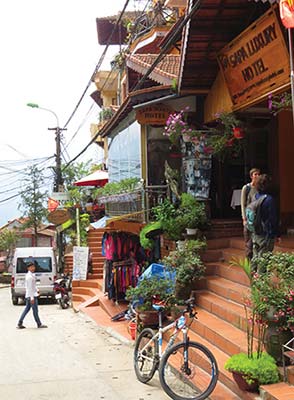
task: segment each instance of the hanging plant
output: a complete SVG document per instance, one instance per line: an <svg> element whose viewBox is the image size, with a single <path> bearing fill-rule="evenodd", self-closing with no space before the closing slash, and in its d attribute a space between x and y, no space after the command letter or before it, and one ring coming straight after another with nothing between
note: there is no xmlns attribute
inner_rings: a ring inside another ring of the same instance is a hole
<svg viewBox="0 0 294 400"><path fill-rule="evenodd" d="M271 112L275 115L284 110L292 110L292 97L290 92L283 92L283 93L276 95L272 95L271 93L268 97L268 107Z"/></svg>
<svg viewBox="0 0 294 400"><path fill-rule="evenodd" d="M245 133L244 129L234 113L222 112L216 114L216 127L205 127L205 129L196 129L190 126L187 121L187 112L190 107L186 107L185 109L170 115L166 122L166 125L163 134L169 137L169 138L173 144L179 143L180 138L184 142L191 142L197 145L204 142L203 153L217 155L224 158L227 153L230 152L235 156L239 155L243 145L242 139L245 137Z"/></svg>

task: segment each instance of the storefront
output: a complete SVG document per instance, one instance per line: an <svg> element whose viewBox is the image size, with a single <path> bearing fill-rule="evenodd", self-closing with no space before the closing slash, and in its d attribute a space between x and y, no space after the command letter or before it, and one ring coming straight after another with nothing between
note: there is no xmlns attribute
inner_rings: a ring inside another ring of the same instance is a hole
<svg viewBox="0 0 294 400"><path fill-rule="evenodd" d="M289 90L290 84L290 78L289 55L287 45L287 35L280 22L277 7L271 7L243 31L229 42L217 52L217 58L218 70L203 103L203 123L209 123L216 119L216 114L221 111L234 112L242 122L246 133L243 150L239 153L223 159L213 156L210 198L212 218L240 218L240 208L237 202L233 202L234 196L249 179L249 170L253 167L259 167L263 173L268 173L272 176L277 196L282 224L284 229L294 224L294 192L291 176L293 168L293 158L290 154L294 144L294 137L292 117L292 112L282 112L275 116L270 110L268 104L269 96ZM186 28L187 45L185 65L192 60L192 51L189 47L189 38L192 45L197 36L197 28L193 24L191 29ZM187 90L184 86L192 76L187 67L182 72L182 94ZM197 82L194 82L194 90L197 86ZM196 66L200 61L194 60Z"/></svg>

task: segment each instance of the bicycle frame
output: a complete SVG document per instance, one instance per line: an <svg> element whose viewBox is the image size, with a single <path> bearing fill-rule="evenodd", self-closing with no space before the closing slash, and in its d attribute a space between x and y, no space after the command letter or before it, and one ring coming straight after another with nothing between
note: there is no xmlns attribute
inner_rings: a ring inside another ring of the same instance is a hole
<svg viewBox="0 0 294 400"><path fill-rule="evenodd" d="M186 344L188 341L188 335L187 337L188 329L186 323L186 317L183 318L185 318L185 322L183 326L179 328L177 326L179 318L174 321L163 328L162 323L162 311L159 311L159 328L157 332L155 334L145 345L141 350L141 352L142 352L147 349L149 345L154 339L157 340L158 344L158 353L159 361L164 353L164 352L174 344L175 341L181 330L183 334L183 340ZM173 328L174 327L175 329L173 334L172 334L164 351L162 351L163 335L164 333Z"/></svg>

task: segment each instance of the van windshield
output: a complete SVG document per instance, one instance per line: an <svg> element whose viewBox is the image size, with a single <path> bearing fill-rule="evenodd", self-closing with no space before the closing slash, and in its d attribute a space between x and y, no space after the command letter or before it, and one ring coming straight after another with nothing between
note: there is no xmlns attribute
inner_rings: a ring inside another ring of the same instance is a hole
<svg viewBox="0 0 294 400"><path fill-rule="evenodd" d="M36 268L35 272L38 273L47 273L52 272L52 261L51 257L23 257L21 258L17 258L16 271L18 273L26 273L27 271L27 266L28 264L33 262L35 264Z"/></svg>

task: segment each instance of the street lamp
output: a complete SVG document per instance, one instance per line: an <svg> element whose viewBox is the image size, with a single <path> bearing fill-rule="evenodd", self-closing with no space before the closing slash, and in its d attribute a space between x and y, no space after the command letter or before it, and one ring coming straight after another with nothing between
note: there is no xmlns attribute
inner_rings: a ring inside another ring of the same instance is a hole
<svg viewBox="0 0 294 400"><path fill-rule="evenodd" d="M53 192L63 192L63 182L61 168L61 139L60 134L62 130L66 130L66 128L60 128L59 121L58 117L56 113L50 109L45 108L41 107L37 104L33 103L27 103L27 107L36 108L49 112L55 116L56 120L56 127L52 128L48 128L48 130L55 130L56 152L56 159L55 176L54 187ZM62 232L57 232L57 238L58 256L59 254L58 261L58 268L59 272L63 272L63 243Z"/></svg>
<svg viewBox="0 0 294 400"><path fill-rule="evenodd" d="M46 109L48 108L41 107L37 104L33 103L27 103L27 106L32 108L36 108L47 111L54 115L56 119L56 127L54 128L48 128L48 130L54 130L55 132L56 150L56 164L55 173L54 192L58 192L63 191L63 182L61 170L61 136L60 134L62 130L65 130L65 128L60 128L59 124L59 120L57 114L53 111L50 109Z"/></svg>

